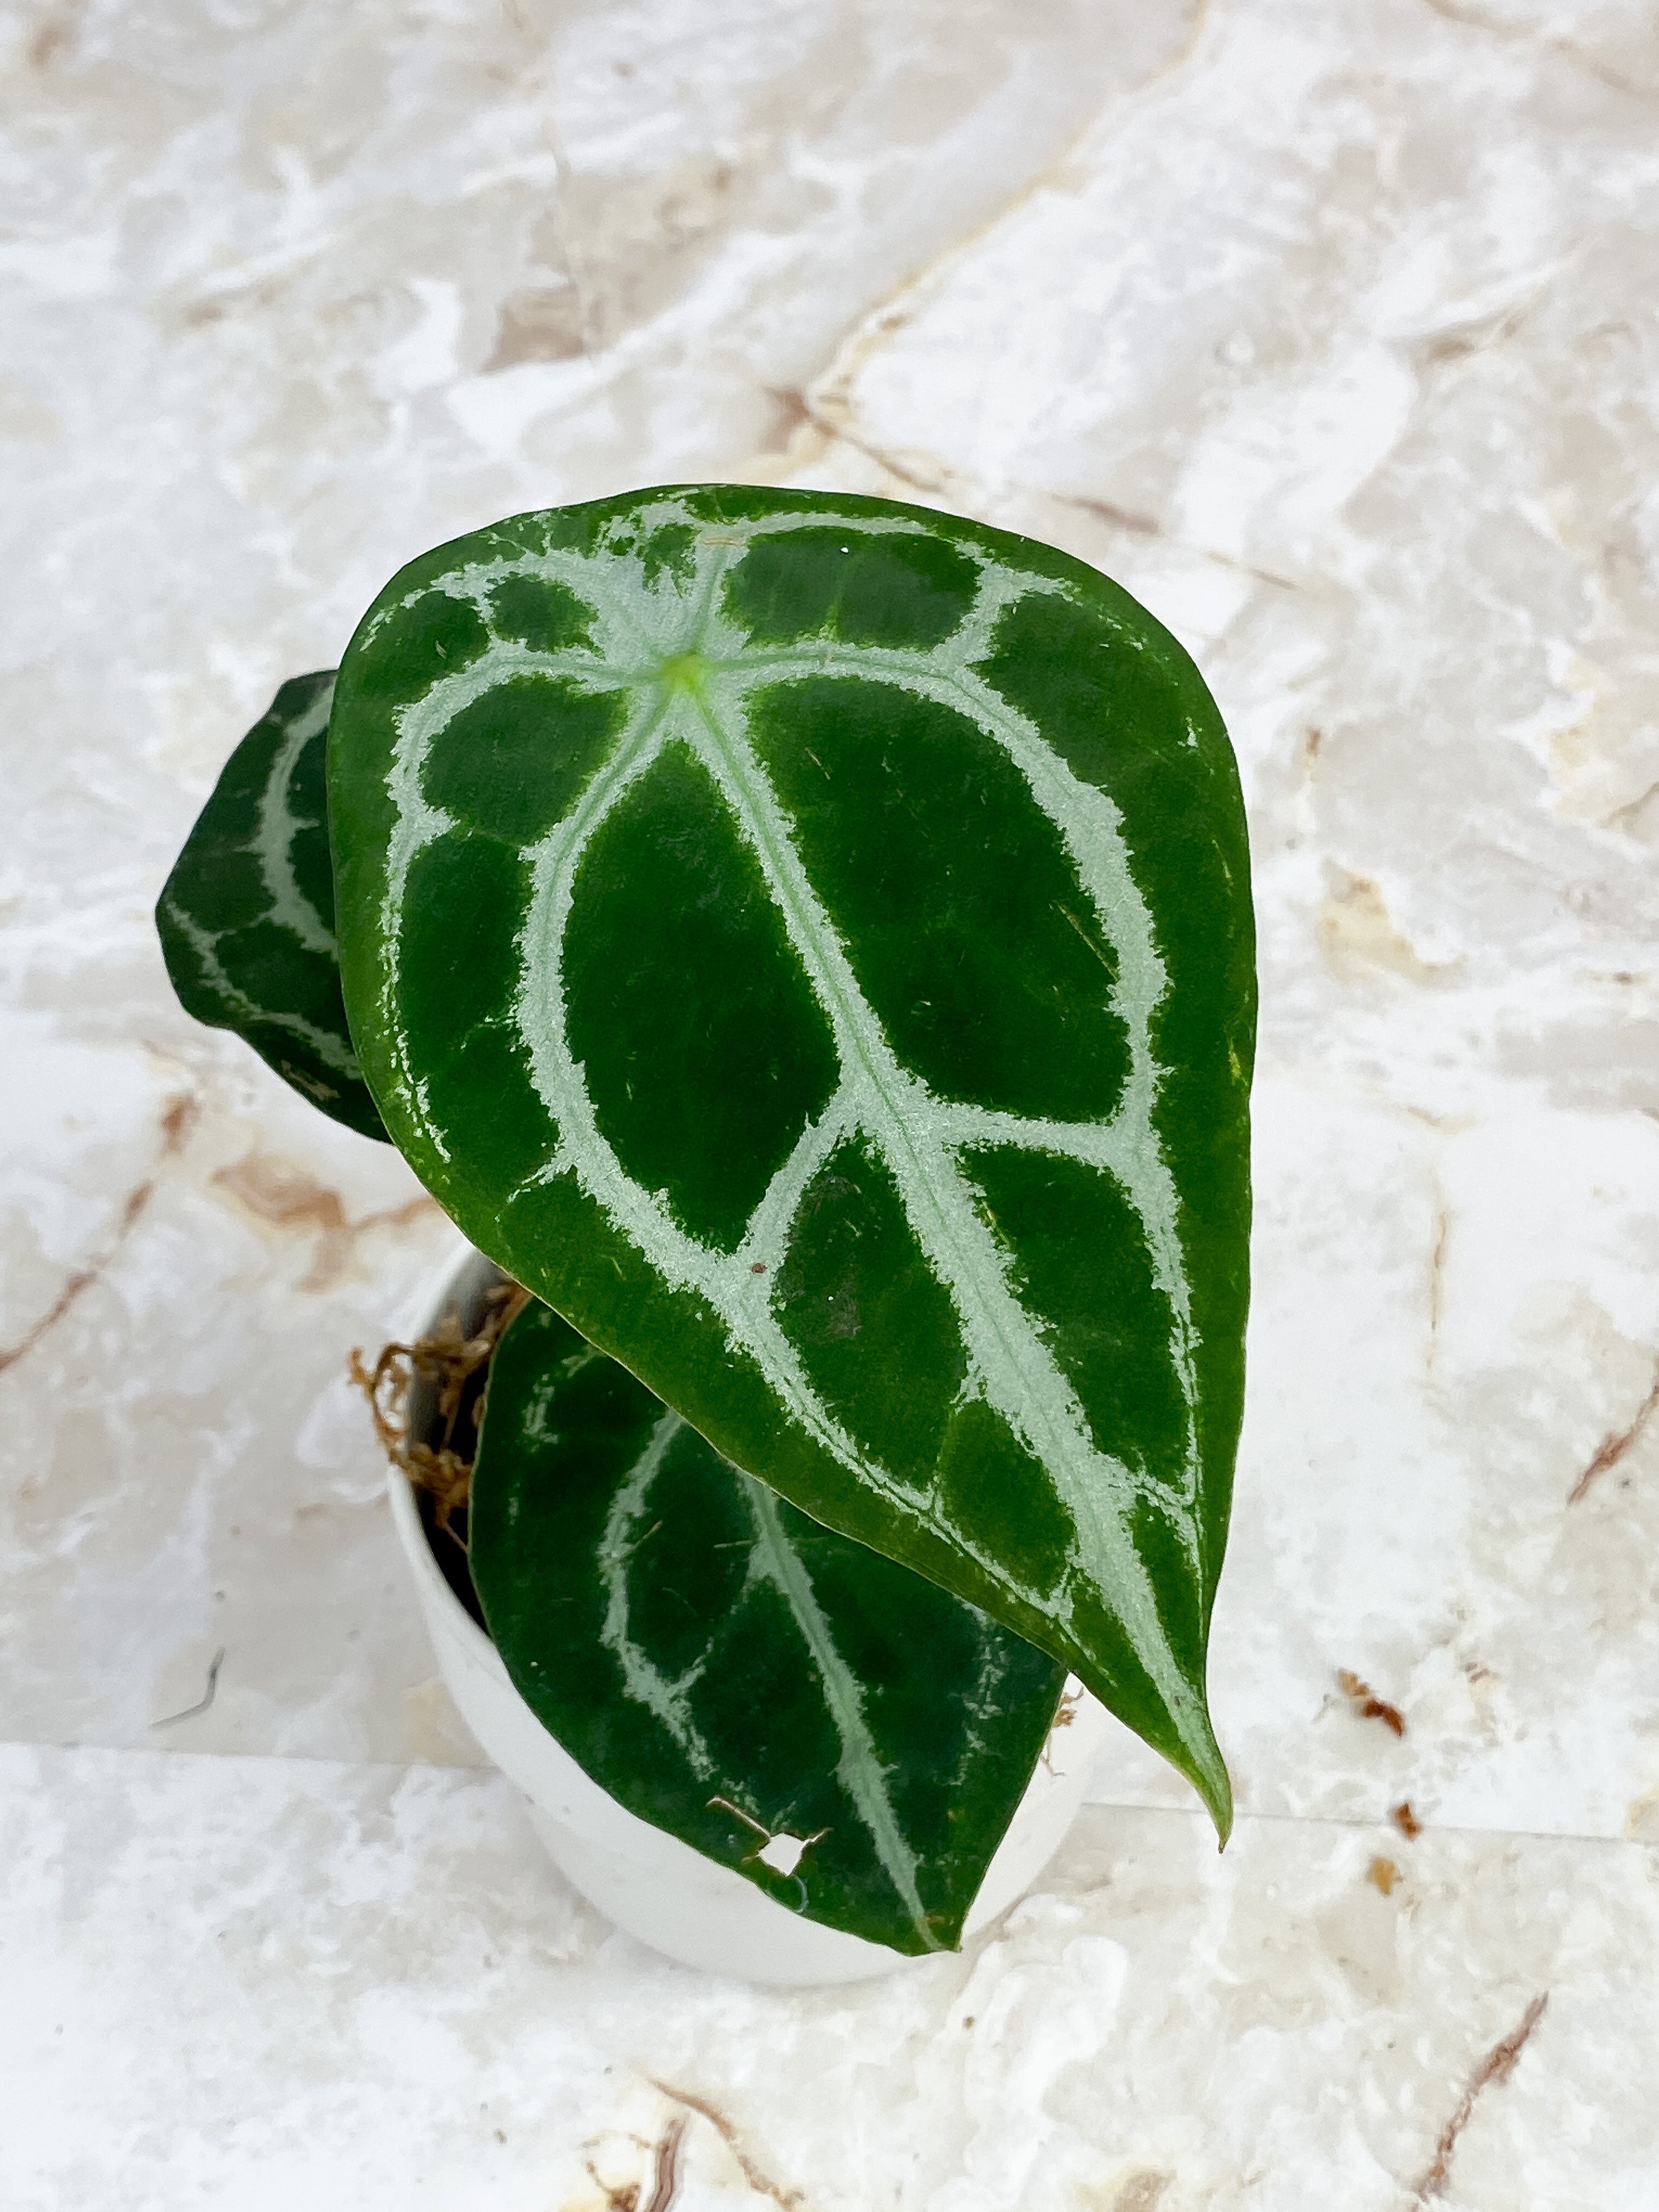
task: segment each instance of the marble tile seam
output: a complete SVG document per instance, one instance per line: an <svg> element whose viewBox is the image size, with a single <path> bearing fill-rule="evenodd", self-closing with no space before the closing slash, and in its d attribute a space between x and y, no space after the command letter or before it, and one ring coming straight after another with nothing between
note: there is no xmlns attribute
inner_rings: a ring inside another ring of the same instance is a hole
<svg viewBox="0 0 1659 2212"><path fill-rule="evenodd" d="M1370 1817L1279 1812L1253 1812L1239 1809L1235 1825L1303 1830L1325 1830L1374 1835L1382 1831L1407 1854L1427 1838L1604 1846L1648 1854L1659 1868L1659 1843L1602 1832L1480 1824L1466 1820L1449 1824L1419 1818L1414 1835L1403 1833L1389 1808ZM1085 1809L1128 1813L1165 1814L1203 1828L1206 1816L1181 1807L1148 1805L1143 1802L1089 1797Z"/></svg>
<svg viewBox="0 0 1659 2212"><path fill-rule="evenodd" d="M386 1778L453 1778L458 1784L497 1787L512 1791L513 1786L495 1766L428 1760L340 1759L299 1753L212 1752L157 1747L113 1747L0 1738L0 1788L12 1779L26 1780L28 1762L38 1759L58 1767L117 1771L122 1766L202 1768L212 1763L228 1773L240 1768L264 1777L286 1767L310 1780L330 1770L348 1782ZM1405 1835L1387 1809L1371 1817L1241 1810L1235 1826L1274 1831L1344 1833L1374 1838L1381 1832L1407 1856L1426 1840L1577 1845L1639 1855L1659 1870L1659 1843L1604 1832L1423 1820L1414 1836ZM1092 1797L1087 1798L1078 1824L1090 1813L1123 1814L1176 1822L1194 1831L1208 1832L1208 1817L1201 1808Z"/></svg>
<svg viewBox="0 0 1659 2212"><path fill-rule="evenodd" d="M331 1770L347 1778L434 1774L463 1778L483 1777L505 1785L506 1778L495 1765L423 1759L411 1760L332 1758L307 1753L193 1750L174 1745L110 1746L74 1741L52 1741L20 1737L0 1737L0 1780L32 1759L82 1765L90 1771L101 1765L114 1768L127 1761L150 1765L178 1761L197 1766L214 1762L227 1771L243 1767L262 1774L289 1767L310 1778Z"/></svg>

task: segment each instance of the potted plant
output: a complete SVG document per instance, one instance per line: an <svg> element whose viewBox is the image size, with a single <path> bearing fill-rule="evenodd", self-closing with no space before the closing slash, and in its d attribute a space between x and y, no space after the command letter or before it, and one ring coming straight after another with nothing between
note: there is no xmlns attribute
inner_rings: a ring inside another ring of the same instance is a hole
<svg viewBox="0 0 1659 2212"><path fill-rule="evenodd" d="M700 485L521 515L436 549L400 570L362 619L338 671L289 683L229 763L162 893L157 918L173 981L191 1013L237 1030L326 1114L396 1145L483 1257L432 1300L403 1459L428 1486L423 1514L401 1473L393 1496L448 1679L485 1745L532 1790L560 1863L613 1915L684 1958L782 1978L832 1978L948 1948L1057 1841L1053 1767L1087 1773L1071 1676L1190 1778L1225 1840L1231 1786L1208 1718L1204 1667L1243 1401L1254 978L1247 843L1236 768L1218 713L1186 653L1127 593L1056 550L948 515L851 495ZM440 1525L465 1507L465 1555Z"/></svg>

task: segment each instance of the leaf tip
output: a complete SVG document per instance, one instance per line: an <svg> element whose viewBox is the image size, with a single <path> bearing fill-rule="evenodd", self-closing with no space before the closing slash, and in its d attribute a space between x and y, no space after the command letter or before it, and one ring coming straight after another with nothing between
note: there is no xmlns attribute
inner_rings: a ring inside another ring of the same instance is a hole
<svg viewBox="0 0 1659 2212"><path fill-rule="evenodd" d="M1231 1834L1234 1819L1234 1803L1231 1776L1206 1712L1201 1742L1186 1746L1188 1756L1182 1765L1215 1826L1218 1850L1224 1850Z"/></svg>

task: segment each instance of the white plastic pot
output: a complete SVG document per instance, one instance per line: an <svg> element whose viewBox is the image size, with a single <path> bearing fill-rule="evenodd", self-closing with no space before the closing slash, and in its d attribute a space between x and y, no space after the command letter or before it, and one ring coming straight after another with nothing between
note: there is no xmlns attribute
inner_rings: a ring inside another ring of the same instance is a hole
<svg viewBox="0 0 1659 2212"><path fill-rule="evenodd" d="M412 1487L396 1468L388 1482L392 1510L447 1691L480 1746L526 1796L536 1831L560 1871L588 1901L618 1926L683 1965L757 1983L784 1985L854 1982L920 1963L883 1946L798 1917L730 1869L634 1815L592 1780L536 1717L513 1685L496 1649L452 1590L434 1557ZM969 1936L990 1924L1032 1885L1063 1838L1081 1804L1108 1724L1103 1709L1085 1692L1079 1692L1068 1724L1056 1729L989 1868L965 1925ZM456 1311L470 1334L482 1316L484 1294L500 1276L477 1254L450 1272L418 1311L416 1333L428 1333ZM410 1411L417 1424L422 1410L417 1396Z"/></svg>

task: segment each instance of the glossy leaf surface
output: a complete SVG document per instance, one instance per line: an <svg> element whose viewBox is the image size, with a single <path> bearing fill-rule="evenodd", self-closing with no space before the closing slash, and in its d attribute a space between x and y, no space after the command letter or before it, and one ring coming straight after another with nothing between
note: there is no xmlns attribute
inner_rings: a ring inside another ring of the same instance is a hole
<svg viewBox="0 0 1659 2212"><path fill-rule="evenodd" d="M345 1000L372 1089L398 1145L473 1241L634 1371L731 1459L821 1522L920 1570L1060 1659L1197 1784L1224 1830L1230 1785L1206 1715L1204 1661L1242 1405L1254 979L1247 848L1236 769L1216 708L1182 648L1124 592L1067 556L955 518L841 495L705 486L523 516L430 553L397 576L362 623L342 669L330 753Z"/></svg>
<svg viewBox="0 0 1659 2212"><path fill-rule="evenodd" d="M916 1574L820 1526L721 1458L695 1430L547 1308L532 1304L513 1322L495 1356L471 1498L469 1562L492 1636L521 1695L592 1778L633 1812L744 1875L793 1911L908 1954L951 1948L1045 1742L1065 1671L1036 1649Z"/></svg>
<svg viewBox="0 0 1659 2212"><path fill-rule="evenodd" d="M271 707L236 747L164 887L155 916L169 975L182 1005L197 1020L240 1034L278 1074L328 1115L362 1133L384 1139L386 1133L359 1068L344 1016L334 933L334 900L325 814L325 746L336 672L310 673L283 684Z"/></svg>

